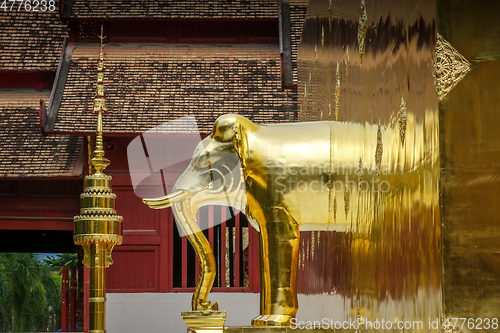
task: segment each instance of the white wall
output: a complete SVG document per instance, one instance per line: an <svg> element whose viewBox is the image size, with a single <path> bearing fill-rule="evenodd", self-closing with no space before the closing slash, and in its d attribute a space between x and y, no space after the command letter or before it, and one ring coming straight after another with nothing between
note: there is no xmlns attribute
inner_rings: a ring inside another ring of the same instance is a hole
<svg viewBox="0 0 500 333"><path fill-rule="evenodd" d="M181 311L190 311L192 293L107 293L106 328L108 333L182 333L188 330L181 316ZM219 310L227 312L226 326L249 326L253 318L259 315L259 294L247 293L210 293L209 300L218 302Z"/></svg>
<svg viewBox="0 0 500 333"><path fill-rule="evenodd" d="M108 333L183 333L187 330L180 311L189 311L191 307L191 301L192 293L107 293L107 309L106 328ZM220 310L227 312L226 326L249 326L253 318L259 315L260 301L259 294L247 293L210 293L209 300L218 302ZM338 295L302 295L298 294L299 308L297 315L297 320L306 321L322 320L324 317L336 320L343 320L349 315L345 313L343 298Z"/></svg>

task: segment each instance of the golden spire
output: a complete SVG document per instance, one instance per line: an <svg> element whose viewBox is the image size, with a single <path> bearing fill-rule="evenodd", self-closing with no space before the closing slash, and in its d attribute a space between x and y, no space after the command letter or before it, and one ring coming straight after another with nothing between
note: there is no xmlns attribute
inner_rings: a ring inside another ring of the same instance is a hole
<svg viewBox="0 0 500 333"><path fill-rule="evenodd" d="M98 112L103 111L107 114L107 110L105 100L106 97L104 91L104 82L103 84L104 76L104 58L103 49L104 45L103 40L108 36L103 36L103 26L101 26L101 33L98 37L100 40L100 52L97 69L97 80L96 95L94 99L93 112L97 114Z"/></svg>
<svg viewBox="0 0 500 333"><path fill-rule="evenodd" d="M89 278L90 282L89 293L89 331L96 333L105 333L105 309L106 305L105 268L112 263L111 254L114 246L122 244L122 217L116 214L115 206L116 196L111 189L111 183L112 177L102 172L111 162L104 157L102 112L107 113L105 102L104 87L103 83L104 75L103 36L103 30L101 26L101 35L97 37L101 39L101 47L97 70L98 76L96 93L93 110L98 116L96 134L96 144L91 163L95 169L95 173L85 176L85 189L80 198L81 204L80 215L74 217L75 226L74 231L74 241L76 245L81 245L84 251L84 258L83 263L90 268Z"/></svg>
<svg viewBox="0 0 500 333"><path fill-rule="evenodd" d="M98 115L96 134L96 144L92 160L92 164L93 164L97 174L101 174L102 172L110 163L108 159L104 157L103 141L102 132L103 134L102 117L102 112L108 113L106 108L104 88L104 61L103 48L104 44L103 41L105 37L103 34L103 26L101 26L101 35L97 37L100 39L100 52L97 69L97 84L96 95L94 99L93 112Z"/></svg>
<svg viewBox="0 0 500 333"><path fill-rule="evenodd" d="M102 125L102 111L98 111L98 119L96 133L97 134L96 139L96 144L92 160L92 163L95 169L95 174L100 175L105 168L111 163L104 155L103 140L102 132L103 134Z"/></svg>

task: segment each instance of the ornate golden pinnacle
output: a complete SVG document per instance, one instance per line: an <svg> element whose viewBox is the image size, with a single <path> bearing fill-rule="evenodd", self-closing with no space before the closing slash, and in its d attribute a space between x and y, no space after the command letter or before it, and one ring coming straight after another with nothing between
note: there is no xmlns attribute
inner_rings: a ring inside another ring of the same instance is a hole
<svg viewBox="0 0 500 333"><path fill-rule="evenodd" d="M111 162L104 156L103 137L102 113L105 109L105 96L98 93L95 98L94 103L94 112L98 114L96 133L96 145L91 162L95 169L95 173L85 177L85 191L81 195L81 204L80 215L74 217L75 225L75 229L74 238L75 244L83 246L85 253L84 263L89 267L89 259L88 252L90 243L105 243L108 245L106 267L112 263L111 258L111 253L113 246L121 244L122 240L122 226L121 228L122 217L116 215L115 204L116 195L111 192L111 176L106 176L103 171ZM101 47L98 66L98 72L97 91L99 92L99 86L103 86L103 62L102 41L104 39L101 26ZM101 99L103 102L99 105L104 106L96 109L96 101Z"/></svg>
<svg viewBox="0 0 500 333"><path fill-rule="evenodd" d="M103 171L111 162L104 156L103 137L102 112L106 112L104 89L103 81L104 77L104 58L102 50L104 39L101 26L101 47L98 65L97 91L93 111L98 114L96 133L96 145L91 161L96 173L85 176L85 189L81 196L81 204L80 215L74 217L75 226L74 233L74 243L82 246L84 251L84 258L83 263L90 268L89 309L89 331L95 333L105 333L105 306L106 302L105 273L105 268L112 264L111 253L114 246L122 244L122 217L116 215L115 204L116 196L111 189L111 183L112 177L105 175Z"/></svg>
<svg viewBox="0 0 500 333"><path fill-rule="evenodd" d="M103 111L107 114L107 110L105 101L104 82L103 84L104 76L104 60L103 49L104 45L103 40L107 37L103 35L103 28L101 25L101 35L97 37L100 39L100 53L97 68L97 80L96 95L94 99L93 112L96 113Z"/></svg>

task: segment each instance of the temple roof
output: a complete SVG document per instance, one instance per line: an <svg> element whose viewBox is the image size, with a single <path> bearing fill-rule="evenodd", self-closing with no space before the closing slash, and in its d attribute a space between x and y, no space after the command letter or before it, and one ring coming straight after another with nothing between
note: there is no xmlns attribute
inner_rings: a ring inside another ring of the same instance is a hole
<svg viewBox="0 0 500 333"><path fill-rule="evenodd" d="M57 68L63 44L63 40L67 35L67 26L59 21L58 7L56 6L54 11L37 12L29 11L0 11L0 58L0 71L55 71Z"/></svg>
<svg viewBox="0 0 500 333"><path fill-rule="evenodd" d="M266 46L250 45L197 45L185 46L160 44L124 45L110 44L105 47L105 70L104 81L109 115L105 115L104 133L141 133L153 127L189 114L195 115L201 133L210 133L215 119L222 114L237 113L245 116L257 123L272 123L294 121L297 107L296 93L292 91L281 91L279 48L275 45ZM52 133L94 133L95 118L91 113L96 81L96 62L99 52L99 46L86 44L76 46L66 58L55 93L59 97L51 101L49 119L45 131Z"/></svg>
<svg viewBox="0 0 500 333"><path fill-rule="evenodd" d="M0 133L0 177L63 177L78 176L82 174L83 158L81 154L83 138L73 136L42 136L39 119L39 99L48 100L50 95L48 91L26 90L0 91L0 122L2 129Z"/></svg>
<svg viewBox="0 0 500 333"><path fill-rule="evenodd" d="M202 0L166 1L162 0L156 1L128 0L102 1L103 0L72 0L71 13L70 18L125 18L129 19L134 18L157 18L180 19L243 19L278 18L278 2L275 0L221 0L217 1L209 0ZM70 5L70 1L66 1L66 6Z"/></svg>

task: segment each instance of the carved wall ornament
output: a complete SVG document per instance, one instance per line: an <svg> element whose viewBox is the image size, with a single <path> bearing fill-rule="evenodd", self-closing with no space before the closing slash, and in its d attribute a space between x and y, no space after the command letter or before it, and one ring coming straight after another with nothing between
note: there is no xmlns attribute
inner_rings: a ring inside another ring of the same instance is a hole
<svg viewBox="0 0 500 333"><path fill-rule="evenodd" d="M381 128L380 119L379 122L377 132L377 137L376 152L375 156L376 166L376 178L377 182L380 182L381 167L381 163L383 150L383 144L382 139Z"/></svg>
<svg viewBox="0 0 500 333"><path fill-rule="evenodd" d="M306 243L306 257L308 260L308 262L311 258L310 249L311 248L310 245L310 239L308 239Z"/></svg>
<svg viewBox="0 0 500 333"><path fill-rule="evenodd" d="M348 78L349 74L349 61L350 63L349 54L349 50L347 46L346 49L346 55L345 59L344 63L345 62L346 78Z"/></svg>
<svg viewBox="0 0 500 333"><path fill-rule="evenodd" d="M349 182L348 173L346 170L345 177L345 187L344 196L345 212L346 218L349 212L350 196Z"/></svg>
<svg viewBox="0 0 500 333"><path fill-rule="evenodd" d="M312 231L311 236L311 258L315 259L314 258L315 254L315 233L316 232Z"/></svg>
<svg viewBox="0 0 500 333"><path fill-rule="evenodd" d="M398 115L399 134L400 136L401 144L404 145L406 129L407 125L407 119L406 104L403 97L401 97L401 101L400 108Z"/></svg>
<svg viewBox="0 0 500 333"><path fill-rule="evenodd" d="M362 159L360 158L359 164L357 172L358 176L358 191L362 191L361 184L362 180L363 182L364 171L363 173L363 168Z"/></svg>
<svg viewBox="0 0 500 333"><path fill-rule="evenodd" d="M338 121L339 112L339 108L340 88L340 75L339 64L337 61L336 74L336 78L335 97L335 120Z"/></svg>
<svg viewBox="0 0 500 333"><path fill-rule="evenodd" d="M358 26L358 31L357 33L360 58L360 62L362 65L365 52L365 40L367 29L367 14L365 0L361 0L360 5L360 12Z"/></svg>
<svg viewBox="0 0 500 333"><path fill-rule="evenodd" d="M336 223L336 217L337 207L337 203L336 196L334 196L333 208L334 214L334 220Z"/></svg>
<svg viewBox="0 0 500 333"><path fill-rule="evenodd" d="M433 74L436 90L439 100L442 100L458 83L470 70L471 68L469 61L462 56L456 49L439 34L437 34L437 39L434 57L434 65Z"/></svg>

